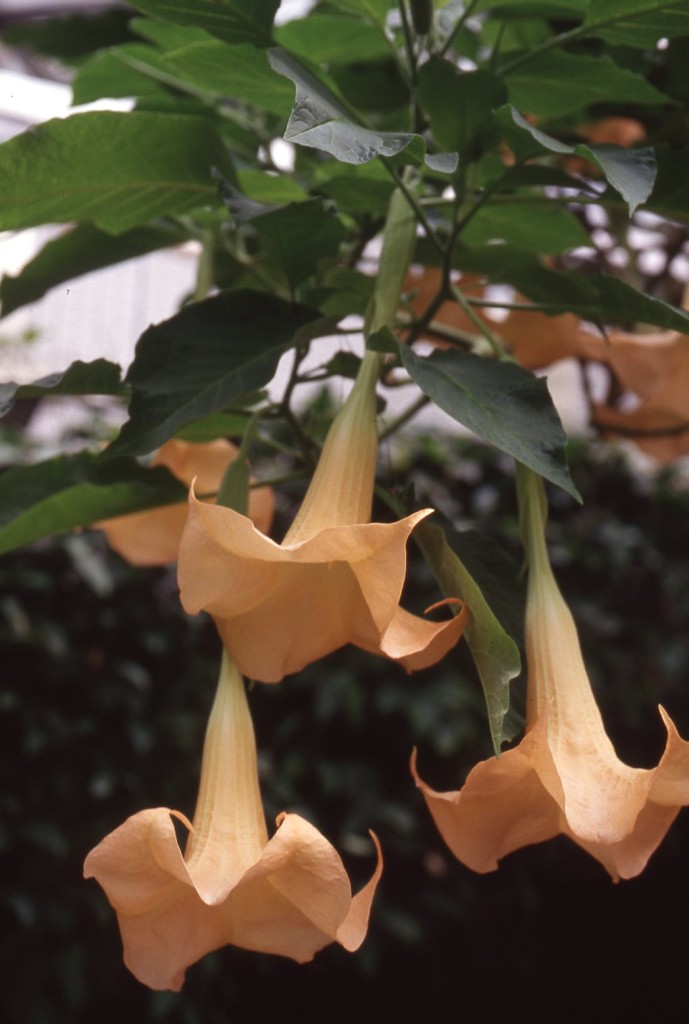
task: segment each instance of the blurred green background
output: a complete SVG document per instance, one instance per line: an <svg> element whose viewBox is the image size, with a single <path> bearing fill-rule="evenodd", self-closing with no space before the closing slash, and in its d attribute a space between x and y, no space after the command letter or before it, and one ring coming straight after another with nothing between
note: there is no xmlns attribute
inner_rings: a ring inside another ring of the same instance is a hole
<svg viewBox="0 0 689 1024"><path fill-rule="evenodd" d="M278 686L254 686L250 698L258 740L263 791L269 821L282 809L297 810L311 820L341 852L357 889L372 871L368 827L382 839L386 863L366 943L355 956L331 946L307 966L226 947L190 969L181 994L151 993L125 971L115 917L97 884L81 880L83 856L108 832L141 808L165 805L193 814L206 715L213 697L219 659L218 641L206 617L186 618L179 607L174 570L133 570L108 550L100 533L88 531L0 559L0 727L1 731L0 842L4 1021L19 1024L146 1022L219 1024L226 1021L411 1019L533 1022L596 1021L623 1015L635 1022L663 1013L672 1021L682 1020L688 947L689 813L681 815L641 878L614 886L599 865L565 838L514 853L494 875L476 876L452 858L440 839L407 770L410 750L417 745L422 776L438 789L457 789L474 762L491 754L479 683L462 645L440 665L416 676L351 648L341 651ZM578 447L572 451L573 476L586 501L583 509L554 491L549 535L555 571L578 622L585 656L608 727L621 757L638 767L655 765L665 742L656 704L662 701L684 736L689 736L689 584L687 532L689 494L668 471L652 481L629 471L613 449ZM515 560L508 604L517 623L521 614L516 577L520 556L510 464L480 446L426 438L411 465L418 502L438 503L452 520L499 538ZM418 611L438 595L412 543L406 606Z"/></svg>

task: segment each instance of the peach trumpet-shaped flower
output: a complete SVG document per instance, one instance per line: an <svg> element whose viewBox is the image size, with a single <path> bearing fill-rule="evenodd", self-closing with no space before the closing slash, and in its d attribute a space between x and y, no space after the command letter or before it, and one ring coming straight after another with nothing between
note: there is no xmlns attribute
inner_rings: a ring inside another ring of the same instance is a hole
<svg viewBox="0 0 689 1024"><path fill-rule="evenodd" d="M354 897L339 854L313 826L297 814L280 814L277 832L269 840L259 790L254 733L243 681L235 667L224 654L216 698L208 723L197 806L192 825L181 813L165 808L147 809L132 816L90 852L84 864L84 877L96 877L116 912L123 941L125 963L138 980L154 989L180 990L188 967L206 954L228 944L307 962L322 948L334 941L355 952L365 937L372 900L382 869L381 848L371 832L379 858L373 877ZM173 817L190 829L185 854L179 848Z"/></svg>
<svg viewBox="0 0 689 1024"><path fill-rule="evenodd" d="M668 733L665 751L656 769L631 768L618 759L606 731L588 679L573 618L560 593L550 567L544 537L546 508L541 479L520 467L520 502L529 566L525 632L528 669L527 734L517 747L476 765L460 791L436 793L417 776L414 757L411 769L442 836L457 858L479 873L494 870L502 857L517 849L564 833L598 860L616 881L639 874L673 822L681 806L689 805L689 744L681 739L665 711L660 711Z"/></svg>
<svg viewBox="0 0 689 1024"><path fill-rule="evenodd" d="M93 524L104 532L109 545L129 563L139 566L165 565L176 560L188 510L186 501L116 517ZM164 466L188 487L195 478L197 491L202 494L216 494L228 467L237 457L239 449L225 438L199 444L173 439L164 444L151 459L151 466ZM249 516L259 529L267 533L271 528L274 506L273 492L269 487L252 488L249 494Z"/></svg>
<svg viewBox="0 0 689 1024"><path fill-rule="evenodd" d="M469 613L462 607L459 615L441 622L428 621L404 611L398 606L406 572L406 543L415 525L433 511L427 508L391 524L370 523L377 450L375 387L380 366L379 355L370 351L365 357L353 389L332 425L312 480L298 514L280 545L265 536L248 518L228 508L200 503L191 492L189 516L180 548L178 573L182 605L192 615L203 609L212 614L227 650L243 674L263 682L275 682L348 643L398 661L410 672L435 663L458 641Z"/></svg>

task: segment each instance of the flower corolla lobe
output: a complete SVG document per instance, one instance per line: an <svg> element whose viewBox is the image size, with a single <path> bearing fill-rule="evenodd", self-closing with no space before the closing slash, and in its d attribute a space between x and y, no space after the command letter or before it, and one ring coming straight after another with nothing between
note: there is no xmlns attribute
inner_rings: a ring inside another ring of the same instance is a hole
<svg viewBox="0 0 689 1024"><path fill-rule="evenodd" d="M141 811L128 819L89 853L84 866L85 877L96 877L117 914L123 942L125 963L136 977L150 988L180 990L187 967L209 952L228 944L306 962L333 940L352 952L365 938L370 908L383 865L377 840L378 864L371 879L355 897L338 853L312 825L297 814L281 814L275 836L268 838L258 784L255 741L243 681L229 659L225 659L207 732L198 802L192 826L181 813L162 807ZM179 847L173 818L191 830L184 855Z"/></svg>
<svg viewBox="0 0 689 1024"><path fill-rule="evenodd" d="M564 833L598 860L616 881L639 874L673 822L681 806L689 805L689 744L682 740L663 708L659 709L668 733L665 751L656 769L635 769L620 761L607 734L585 669L575 623L550 569L544 538L545 514L543 493L535 477L527 476L522 497L529 569L525 631L528 671L526 735L518 746L475 766L460 791L439 793L420 780L413 757L411 770L441 833L456 857L478 872L495 870L501 857L517 849Z"/></svg>

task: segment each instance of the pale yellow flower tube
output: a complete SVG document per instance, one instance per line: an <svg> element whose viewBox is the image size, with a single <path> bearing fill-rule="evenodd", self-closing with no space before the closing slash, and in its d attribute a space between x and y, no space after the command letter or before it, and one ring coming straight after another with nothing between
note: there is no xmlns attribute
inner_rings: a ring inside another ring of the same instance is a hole
<svg viewBox="0 0 689 1024"><path fill-rule="evenodd" d="M436 793L419 778L413 758L412 771L444 840L459 859L478 872L494 870L503 856L518 848L564 833L603 864L615 881L640 874L681 808L689 803L689 744L680 739L666 712L659 709L668 732L667 746L657 769L633 769L619 760L605 731L583 661L575 623L554 579L545 544L546 503L541 479L523 467L518 468L522 524L529 565L525 631L528 671L527 734L516 748L476 765L460 791Z"/></svg>
<svg viewBox="0 0 689 1024"><path fill-rule="evenodd" d="M459 640L468 614L464 607L457 616L436 623L401 610L399 602L406 571L406 543L415 525L433 511L425 509L392 524L370 523L378 444L376 425L376 384L380 366L380 355L368 351L350 395L330 428L318 465L299 512L281 545L270 540L246 517L228 508L200 503L191 492L189 514L180 549L178 575L183 607L192 615L204 609L214 617L224 645L244 675L263 682L275 682L348 643L400 662L409 672L434 664Z"/></svg>
<svg viewBox="0 0 689 1024"><path fill-rule="evenodd" d="M167 808L146 809L129 818L89 853L84 864L85 878L96 877L116 912L123 941L125 964L140 981L154 989L181 989L187 968L207 953L228 944L260 952L275 953L304 963L328 943L337 942L350 952L357 949L366 935L371 904L382 869L381 849L372 833L379 860L371 880L354 897L340 855L308 821L293 813L279 815L277 833L269 839L259 789L254 733L242 677L224 654L216 697L208 724L197 805L192 825L181 813ZM173 817L191 830L184 855L178 845Z"/></svg>

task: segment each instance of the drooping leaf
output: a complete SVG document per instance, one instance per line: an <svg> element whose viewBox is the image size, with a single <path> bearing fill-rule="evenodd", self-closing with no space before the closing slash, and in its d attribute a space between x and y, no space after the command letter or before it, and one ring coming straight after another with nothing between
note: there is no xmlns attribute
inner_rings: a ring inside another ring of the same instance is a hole
<svg viewBox="0 0 689 1024"><path fill-rule="evenodd" d="M0 145L0 230L10 230L50 222L88 221L113 234L124 232L161 216L182 213L216 199L217 189L211 171L217 166L230 178L233 173L218 134L206 118L148 113L92 112L46 122Z"/></svg>
<svg viewBox="0 0 689 1024"><path fill-rule="evenodd" d="M508 108L511 120L522 132L527 133L540 148L563 155L576 154L596 164L608 182L625 200L631 215L638 206L646 202L653 191L656 175L656 163L654 151L650 147L626 148L609 144L581 143L573 147L558 140L531 124L515 108ZM504 110L503 119L508 112Z"/></svg>
<svg viewBox="0 0 689 1024"><path fill-rule="evenodd" d="M145 227L132 230L117 236L110 235L89 224L83 224L48 242L34 258L28 262L16 276L5 275L0 282L0 316L5 316L24 305L35 301L57 285L85 274L154 251L181 243L189 236L184 231L171 224L164 227Z"/></svg>
<svg viewBox="0 0 689 1024"><path fill-rule="evenodd" d="M122 458L104 461L100 456L84 452L74 455L62 456L40 463L10 469L0 474L0 553L113 516L185 500L187 490L164 466L151 469L140 466L135 460Z"/></svg>
<svg viewBox="0 0 689 1024"><path fill-rule="evenodd" d="M510 704L509 688L511 680L518 676L521 668L519 648L500 623L477 582L468 570L443 529L432 523L424 522L415 530L414 537L440 586L447 597L459 597L468 607L470 615L464 634L476 666L484 692L492 741L495 752L499 757L502 743L511 736L504 735L503 728ZM451 536L461 538L455 530Z"/></svg>
<svg viewBox="0 0 689 1024"><path fill-rule="evenodd" d="M306 147L320 149L346 164L362 164L379 156L393 157L408 149L414 161L422 160L425 153L425 144L420 136L407 132L375 131L356 124L341 101L305 67L280 48L274 48L269 51L269 59L273 69L291 80L296 85L296 98L284 136L286 140Z"/></svg>
<svg viewBox="0 0 689 1024"><path fill-rule="evenodd" d="M139 340L134 361L126 376L132 390L129 420L108 450L109 454L144 454L158 447L191 421L222 409L236 397L266 385L274 374L278 361L300 328L318 317L314 311L290 304L270 294L247 292L227 292L188 306L175 316L148 329Z"/></svg>
<svg viewBox="0 0 689 1024"><path fill-rule="evenodd" d="M479 437L527 465L580 500L568 470L565 452L567 438L549 394L546 382L513 363L487 359L456 350L437 352L428 357L420 357L404 344L400 348L402 361L407 371L424 393L440 408Z"/></svg>
<svg viewBox="0 0 689 1024"><path fill-rule="evenodd" d="M102 358L88 363L78 360L71 364L65 371L51 374L28 384L19 384L12 382L0 384L0 416L4 416L9 410L17 399L39 397L46 395L115 395L127 393L121 379L121 371L118 365Z"/></svg>
<svg viewBox="0 0 689 1024"><path fill-rule="evenodd" d="M272 40L271 32L274 18L281 0L196 0L192 3L187 0L135 0L133 6L146 13L174 24L196 26L227 42L234 43L250 43L255 46L269 46Z"/></svg>
<svg viewBox="0 0 689 1024"><path fill-rule="evenodd" d="M619 279L606 275L585 276L574 272L557 272L533 265L520 269L515 266L503 277L552 315L571 311L582 319L598 323L613 323L617 324L642 323L670 329L689 334L689 314L661 300L646 295Z"/></svg>

